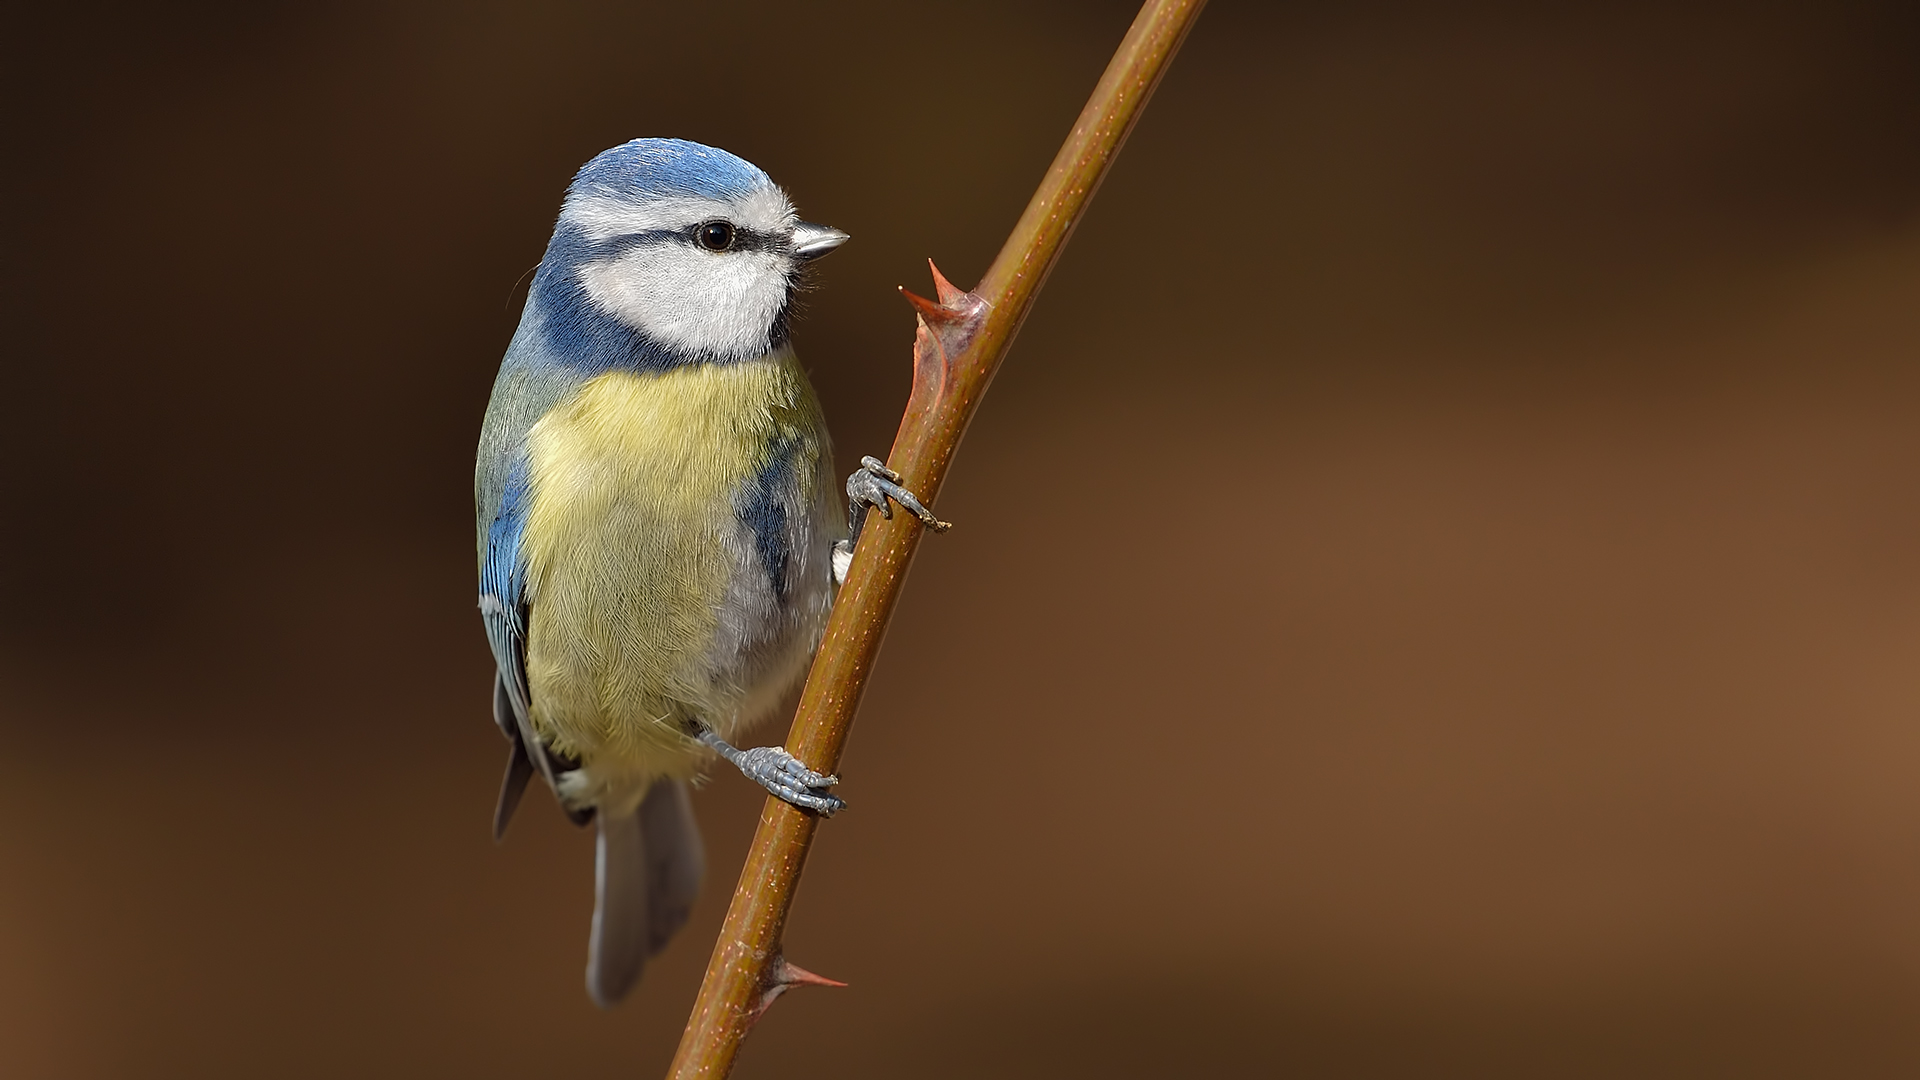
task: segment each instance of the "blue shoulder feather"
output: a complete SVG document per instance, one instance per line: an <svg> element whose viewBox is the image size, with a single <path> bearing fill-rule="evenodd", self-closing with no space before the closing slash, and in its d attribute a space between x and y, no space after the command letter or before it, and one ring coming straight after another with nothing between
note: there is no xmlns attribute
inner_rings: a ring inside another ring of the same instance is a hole
<svg viewBox="0 0 1920 1080"><path fill-rule="evenodd" d="M788 508L797 484L794 458L798 448L792 441L784 441L772 447L769 457L758 473L741 491L736 511L752 532L756 550L778 602L784 606L788 601L794 575L794 541Z"/></svg>

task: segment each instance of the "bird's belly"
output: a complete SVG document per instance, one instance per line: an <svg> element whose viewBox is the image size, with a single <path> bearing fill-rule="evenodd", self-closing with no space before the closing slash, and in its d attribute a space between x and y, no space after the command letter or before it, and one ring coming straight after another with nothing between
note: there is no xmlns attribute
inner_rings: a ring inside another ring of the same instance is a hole
<svg viewBox="0 0 1920 1080"><path fill-rule="evenodd" d="M796 363L784 351L762 362L684 367L661 373L613 372L594 379L529 431L530 507L523 543L531 611L526 663L534 725L597 772L629 774L635 781L694 772L706 755L687 735L692 721L729 733L767 711L805 667L829 601L826 567L834 499L831 484L821 487L827 442L816 401ZM769 514L785 531L767 540ZM769 566L784 551L793 567Z"/></svg>

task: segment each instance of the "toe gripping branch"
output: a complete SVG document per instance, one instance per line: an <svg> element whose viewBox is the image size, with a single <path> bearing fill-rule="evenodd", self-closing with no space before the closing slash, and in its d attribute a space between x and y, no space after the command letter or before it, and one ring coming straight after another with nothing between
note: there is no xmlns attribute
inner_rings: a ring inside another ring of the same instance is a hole
<svg viewBox="0 0 1920 1080"><path fill-rule="evenodd" d="M849 476L846 487L849 503L849 517L850 543L857 543L869 509L877 510L883 518L892 519L892 503L897 503L920 520L925 527L934 532L945 532L953 526L934 515L911 491L901 485L902 476L873 456L862 457L861 469Z"/></svg>
<svg viewBox="0 0 1920 1080"><path fill-rule="evenodd" d="M840 781L837 776L817 773L781 747L771 746L741 750L728 743L711 729L703 725L696 728L695 739L716 752L773 795L798 808L829 817L847 807L845 802L826 790Z"/></svg>

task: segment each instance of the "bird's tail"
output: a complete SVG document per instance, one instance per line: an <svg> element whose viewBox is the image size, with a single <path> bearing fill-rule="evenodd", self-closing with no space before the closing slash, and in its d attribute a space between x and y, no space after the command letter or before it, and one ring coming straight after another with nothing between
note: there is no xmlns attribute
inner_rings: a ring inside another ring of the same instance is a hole
<svg viewBox="0 0 1920 1080"><path fill-rule="evenodd" d="M586 985L594 1001L603 1008L616 1004L635 985L649 957L657 953L685 921L705 872L703 850L684 781L659 780L633 812L623 815L597 812L596 893Z"/></svg>

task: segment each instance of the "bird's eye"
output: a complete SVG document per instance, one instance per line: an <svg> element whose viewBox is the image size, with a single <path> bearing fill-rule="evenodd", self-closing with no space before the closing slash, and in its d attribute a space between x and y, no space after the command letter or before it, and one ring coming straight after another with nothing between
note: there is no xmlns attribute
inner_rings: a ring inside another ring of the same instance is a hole
<svg viewBox="0 0 1920 1080"><path fill-rule="evenodd" d="M733 245L735 238L735 230L730 223L723 221L716 221L706 223L698 227L695 234L698 243L709 251L718 252L727 250Z"/></svg>

